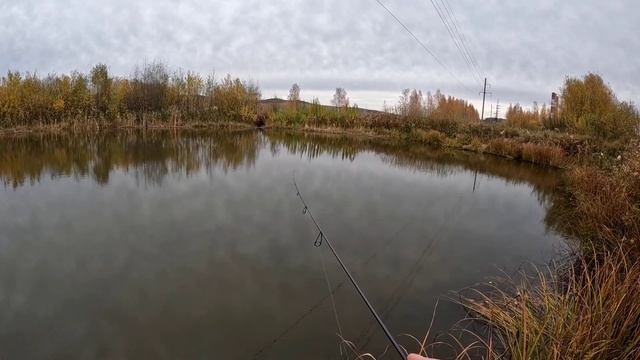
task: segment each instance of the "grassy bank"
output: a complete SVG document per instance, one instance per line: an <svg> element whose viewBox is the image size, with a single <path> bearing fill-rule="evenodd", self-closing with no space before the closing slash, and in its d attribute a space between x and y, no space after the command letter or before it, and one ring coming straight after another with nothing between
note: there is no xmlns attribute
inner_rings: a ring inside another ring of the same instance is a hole
<svg viewBox="0 0 640 360"><path fill-rule="evenodd" d="M478 356L491 359L640 359L640 191L640 155L637 142L633 142L617 162L600 167L592 164L572 166L564 176L564 195L567 201L559 202L561 208L552 208L547 216L549 221L566 236L573 240L573 254L543 271L523 272L496 284L490 284L462 294L458 300L468 311L469 319L482 327L473 329L476 339L473 350L462 351L461 356L467 358Z"/></svg>

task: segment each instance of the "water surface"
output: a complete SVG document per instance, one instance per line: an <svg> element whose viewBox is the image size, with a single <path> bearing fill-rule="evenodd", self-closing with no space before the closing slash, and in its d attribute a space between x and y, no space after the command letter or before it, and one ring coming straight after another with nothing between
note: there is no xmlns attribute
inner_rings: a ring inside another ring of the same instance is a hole
<svg viewBox="0 0 640 360"><path fill-rule="evenodd" d="M548 261L563 241L544 224L558 172L489 156L394 145L380 141L280 133L123 131L100 135L29 136L0 139L0 253L0 354L3 358L306 359L338 358L338 332L322 267L323 260L332 286L343 336L367 352L382 353L388 344L326 248L314 248L315 231L302 209L293 186L294 174L316 217L392 331L422 336L429 324L436 301L440 299L432 333L443 332L464 315L459 307L441 299L491 276L513 272L524 263ZM400 336L400 342L411 348L411 340ZM379 358L394 358L393 352Z"/></svg>

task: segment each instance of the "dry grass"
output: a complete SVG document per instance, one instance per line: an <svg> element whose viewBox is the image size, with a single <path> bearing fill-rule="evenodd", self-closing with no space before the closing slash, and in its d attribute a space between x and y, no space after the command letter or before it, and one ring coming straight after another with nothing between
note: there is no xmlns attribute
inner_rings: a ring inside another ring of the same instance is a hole
<svg viewBox="0 0 640 360"><path fill-rule="evenodd" d="M618 248L604 253L580 255L572 266L565 271L539 272L533 280L524 276L519 280L510 280L498 285L490 285L490 291L476 291L462 298L461 303L468 311L471 318L485 325L491 334L492 346L485 340L485 348L491 358L528 359L640 359L640 275L640 263L629 259L624 250Z"/></svg>
<svg viewBox="0 0 640 360"><path fill-rule="evenodd" d="M487 284L487 288L476 288L459 300L474 322L482 324L487 332L473 331L474 336L483 343L486 358L531 359L640 359L640 150L635 146L618 164L607 171L599 168L582 166L573 169L567 174L570 202L562 211L566 214L557 220L559 230L577 239L577 253L571 257L568 266L546 271L538 271L532 279L522 273L518 280L508 279L498 284Z"/></svg>
<svg viewBox="0 0 640 360"><path fill-rule="evenodd" d="M543 165L558 167L564 163L564 155L562 149L556 146L541 145L532 143L526 143L521 145L521 150L522 160Z"/></svg>
<svg viewBox="0 0 640 360"><path fill-rule="evenodd" d="M501 138L495 138L490 141L487 147L488 151L493 154L534 163L547 166L560 167L565 164L565 157L562 148L554 145L539 144L533 143L522 143L511 139Z"/></svg>
<svg viewBox="0 0 640 360"><path fill-rule="evenodd" d="M565 219L565 223L570 225L570 233L581 240L586 245L601 248L623 247L628 254L640 259L640 150L636 150L625 155L625 159L621 159L619 164L611 169L606 170L584 166L573 169L568 175L569 189L571 193L570 206L573 207L569 217Z"/></svg>
<svg viewBox="0 0 640 360"><path fill-rule="evenodd" d="M418 129L414 132L418 141L433 147L442 147L446 140L446 136L440 132L436 130L429 130L425 131L425 130Z"/></svg>
<svg viewBox="0 0 640 360"><path fill-rule="evenodd" d="M488 151L493 154L512 158L516 159L520 159L522 156L522 152L521 145L517 142L513 140L501 138L495 138L490 141L488 145Z"/></svg>

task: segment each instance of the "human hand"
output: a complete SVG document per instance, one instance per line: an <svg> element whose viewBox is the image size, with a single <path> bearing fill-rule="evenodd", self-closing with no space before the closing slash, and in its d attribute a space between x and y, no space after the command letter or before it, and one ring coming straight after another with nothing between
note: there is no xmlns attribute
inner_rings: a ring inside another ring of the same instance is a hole
<svg viewBox="0 0 640 360"><path fill-rule="evenodd" d="M407 360L436 360L436 359L425 357L415 354L409 354L407 358Z"/></svg>

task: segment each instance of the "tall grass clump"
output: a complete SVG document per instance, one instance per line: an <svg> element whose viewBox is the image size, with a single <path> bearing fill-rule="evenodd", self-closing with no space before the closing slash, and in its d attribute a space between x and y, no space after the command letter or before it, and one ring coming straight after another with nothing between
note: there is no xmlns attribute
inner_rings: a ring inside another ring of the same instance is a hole
<svg viewBox="0 0 640 360"><path fill-rule="evenodd" d="M546 145L531 143L525 143L521 145L521 152L522 160L547 166L558 167L564 164L564 154L562 149L558 146Z"/></svg>
<svg viewBox="0 0 640 360"><path fill-rule="evenodd" d="M464 295L460 300L472 320L483 325L485 331L481 337L490 358L497 359L636 359L640 358L640 270L640 262L631 260L620 247L595 255L588 252L579 255L568 268L549 271L538 271L534 278L524 274L518 279L510 279L498 284L490 284L487 289Z"/></svg>
<svg viewBox="0 0 640 360"><path fill-rule="evenodd" d="M329 106L320 104L319 99L314 99L311 103L299 101L289 101L282 104L275 102L267 109L270 124L278 126L285 127L338 128L341 129L349 129L367 127L369 123L369 117L356 105L352 105L344 104L340 106Z"/></svg>
<svg viewBox="0 0 640 360"><path fill-rule="evenodd" d="M436 130L430 130L426 131L418 128L415 132L415 136L416 140L422 143L438 148L443 146L446 140L446 136L440 132Z"/></svg>
<svg viewBox="0 0 640 360"><path fill-rule="evenodd" d="M604 248L623 247L627 253L640 260L640 150L636 149L625 154L625 158L609 169L601 169L591 166L582 166L572 169L567 177L568 189L570 193L569 206L572 210L560 220L563 224L567 225L566 230L575 237L580 239L581 243L598 248Z"/></svg>

